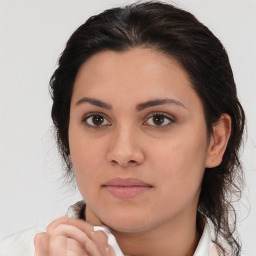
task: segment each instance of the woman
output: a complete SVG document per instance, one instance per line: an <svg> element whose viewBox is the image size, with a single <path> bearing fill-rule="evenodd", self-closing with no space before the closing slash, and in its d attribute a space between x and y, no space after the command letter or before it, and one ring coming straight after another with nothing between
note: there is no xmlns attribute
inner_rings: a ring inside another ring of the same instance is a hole
<svg viewBox="0 0 256 256"><path fill-rule="evenodd" d="M35 255L181 255L241 255L241 246L235 235L235 212L232 206L232 197L239 192L242 175L238 154L239 147L241 143L245 119L243 110L237 98L235 83L227 55L220 41L202 24L192 15L169 4L150 2L108 10L91 18L76 30L69 40L59 62L59 66L53 75L50 84L53 101L52 114L53 121L56 128L58 145L67 166L67 173L74 177L85 202L81 202L72 208L68 215L76 218L63 217L52 222L47 228L46 232L40 233L35 237ZM210 237L209 224L214 235Z"/></svg>

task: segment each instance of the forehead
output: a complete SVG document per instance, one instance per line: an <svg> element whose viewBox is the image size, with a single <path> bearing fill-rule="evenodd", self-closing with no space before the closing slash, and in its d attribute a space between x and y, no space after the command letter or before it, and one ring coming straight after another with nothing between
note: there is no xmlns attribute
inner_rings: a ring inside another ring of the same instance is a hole
<svg viewBox="0 0 256 256"><path fill-rule="evenodd" d="M150 49L135 48L124 52L105 51L97 53L84 62L80 68L76 77L74 85L73 98L79 98L80 96L95 97L108 101L118 100L122 101L132 99L139 102L154 98L163 98L167 96L188 102L198 97L193 88L186 72L180 64L175 59L160 52Z"/></svg>

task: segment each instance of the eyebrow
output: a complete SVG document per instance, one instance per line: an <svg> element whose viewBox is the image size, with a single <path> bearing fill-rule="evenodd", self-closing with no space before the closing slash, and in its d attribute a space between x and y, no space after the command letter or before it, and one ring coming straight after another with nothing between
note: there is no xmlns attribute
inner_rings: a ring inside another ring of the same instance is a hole
<svg viewBox="0 0 256 256"><path fill-rule="evenodd" d="M165 98L163 99L157 99L151 100L141 103L140 102L137 106L136 104L136 109L137 111L141 111L147 108L160 105L168 104L174 104L178 106L182 107L186 109L186 106L182 103L181 102L174 99ZM85 98L81 98L75 105L79 105L83 103L88 103L92 105L106 109L112 109L112 106L100 100L92 98L84 97Z"/></svg>
<svg viewBox="0 0 256 256"><path fill-rule="evenodd" d="M186 106L182 103L181 102L174 99L164 98L166 99L156 99L152 100L142 103L138 104L136 107L137 110L140 111L141 111L147 108L160 105L166 104L170 103L168 104L174 104L178 106L182 107L186 109Z"/></svg>
<svg viewBox="0 0 256 256"><path fill-rule="evenodd" d="M91 98L83 97L85 98L81 98L75 105L79 105L86 102L92 105L107 109L112 109L112 106L100 100Z"/></svg>

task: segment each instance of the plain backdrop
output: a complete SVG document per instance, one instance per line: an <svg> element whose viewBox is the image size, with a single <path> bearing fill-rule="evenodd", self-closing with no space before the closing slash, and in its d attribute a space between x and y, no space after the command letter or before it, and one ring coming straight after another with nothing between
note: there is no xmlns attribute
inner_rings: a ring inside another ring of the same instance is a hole
<svg viewBox="0 0 256 256"><path fill-rule="evenodd" d="M56 67L57 60L72 32L88 18L92 15L99 13L105 9L134 2L125 0L97 0L93 1L85 0L0 0L0 166L1 170L0 181L0 238L22 229L50 221L59 216L65 214L67 207L81 198L78 192L69 185L65 185L65 181L62 177L63 170L54 139L54 133L50 116L51 106L51 101L48 91L48 83L51 75ZM197 18L209 27L222 42L227 50L233 69L240 99L247 115L247 139L241 156L243 160L246 179L246 185L241 203L237 209L239 214L238 227L242 239L244 252L248 256L255 256L256 216L256 105L256 67L255 63L256 59L256 0L175 0L177 5L195 14Z"/></svg>

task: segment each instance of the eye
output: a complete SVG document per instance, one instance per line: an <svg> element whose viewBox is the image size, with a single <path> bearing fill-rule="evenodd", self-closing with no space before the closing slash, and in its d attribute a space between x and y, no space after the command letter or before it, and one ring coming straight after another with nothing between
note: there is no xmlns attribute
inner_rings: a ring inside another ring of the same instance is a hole
<svg viewBox="0 0 256 256"><path fill-rule="evenodd" d="M87 126L92 127L97 127L106 126L110 125L110 123L103 115L99 114L90 114L83 118L82 122L86 124Z"/></svg>
<svg viewBox="0 0 256 256"><path fill-rule="evenodd" d="M153 114L149 117L145 123L146 125L155 126L166 126L170 125L174 123L174 118L166 114L160 113L155 113Z"/></svg>

